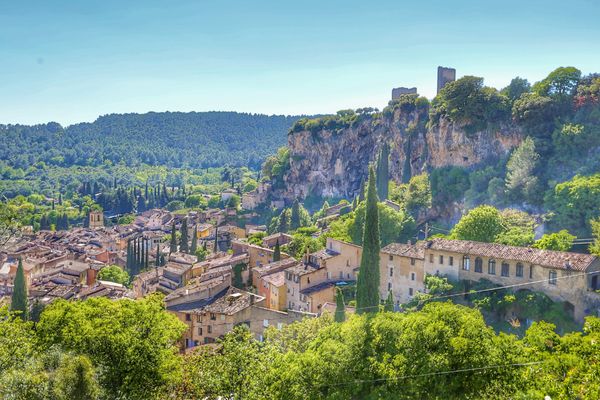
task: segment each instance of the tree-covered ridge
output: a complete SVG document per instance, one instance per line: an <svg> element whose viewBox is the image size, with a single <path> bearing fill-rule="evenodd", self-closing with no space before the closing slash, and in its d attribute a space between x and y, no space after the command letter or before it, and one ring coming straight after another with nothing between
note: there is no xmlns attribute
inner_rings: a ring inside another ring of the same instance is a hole
<svg viewBox="0 0 600 400"><path fill-rule="evenodd" d="M14 125L0 125L0 135L3 145L0 149L0 158L5 166L25 170L38 163L64 167L75 165L82 166L97 166L122 163L131 166L143 164L176 167L202 167L230 165L258 167L266 157L286 142L286 132L299 117L253 114L230 112L163 112L159 113L152 112L144 114L114 114L102 116L92 123L81 123L65 127L53 122L36 126Z"/></svg>

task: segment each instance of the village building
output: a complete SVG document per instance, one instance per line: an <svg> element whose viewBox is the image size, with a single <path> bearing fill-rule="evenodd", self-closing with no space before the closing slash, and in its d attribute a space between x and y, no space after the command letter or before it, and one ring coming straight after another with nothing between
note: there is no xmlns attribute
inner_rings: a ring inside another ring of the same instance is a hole
<svg viewBox="0 0 600 400"><path fill-rule="evenodd" d="M277 243L281 246L288 244L292 240L292 236L286 233L278 232L263 238L262 243L263 247L273 249Z"/></svg>
<svg viewBox="0 0 600 400"><path fill-rule="evenodd" d="M416 293L425 291L424 282L424 244L421 242L415 245L395 243L390 244L381 249L380 256L380 299L386 299L391 291L396 308L401 304L409 302Z"/></svg>

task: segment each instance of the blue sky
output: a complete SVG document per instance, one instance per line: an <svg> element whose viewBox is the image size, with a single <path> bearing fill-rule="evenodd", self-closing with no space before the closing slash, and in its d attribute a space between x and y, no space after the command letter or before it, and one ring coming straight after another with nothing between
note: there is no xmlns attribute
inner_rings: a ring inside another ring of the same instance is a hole
<svg viewBox="0 0 600 400"><path fill-rule="evenodd" d="M456 67L458 75L482 75L489 86L503 87L517 74L535 82L557 66L575 65L585 73L600 71L600 2L591 0L499 1L364 1L262 0L128 1L25 1L4 1L0 8L0 123L33 123L56 121L65 124L93 120L99 115L125 112L226 110L275 114L314 114L367 106L384 107L394 86L417 86L421 95L434 97L437 65Z"/></svg>

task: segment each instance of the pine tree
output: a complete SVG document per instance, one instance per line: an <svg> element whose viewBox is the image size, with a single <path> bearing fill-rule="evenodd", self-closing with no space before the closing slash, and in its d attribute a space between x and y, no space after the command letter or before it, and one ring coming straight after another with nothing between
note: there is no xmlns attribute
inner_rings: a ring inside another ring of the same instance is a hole
<svg viewBox="0 0 600 400"><path fill-rule="evenodd" d="M174 253L177 252L177 247L176 230L175 221L173 221L172 226L171 232L170 247L170 253Z"/></svg>
<svg viewBox="0 0 600 400"><path fill-rule="evenodd" d="M197 250L197 225L195 225L193 231L192 239L191 241L190 254L196 254Z"/></svg>
<svg viewBox="0 0 600 400"><path fill-rule="evenodd" d="M300 204L297 198L296 198L293 203L291 211L290 226L291 230L295 230L298 229L301 225L300 208Z"/></svg>
<svg viewBox="0 0 600 400"><path fill-rule="evenodd" d="M375 173L372 166L370 168L366 204L366 210L363 234L363 249L357 282L356 304L358 313L371 312L377 311L379 304L379 290L380 276L379 267L380 259L379 255L380 249L380 234L379 230L378 201L376 188Z"/></svg>
<svg viewBox="0 0 600 400"><path fill-rule="evenodd" d="M188 233L187 218L184 218L181 225L180 230L181 234L180 241L180 251L184 253L188 253L189 251L189 240Z"/></svg>
<svg viewBox="0 0 600 400"><path fill-rule="evenodd" d="M393 312L394 310L394 303L393 296L391 291L388 291L388 295L385 302L384 307L384 311L389 312Z"/></svg>
<svg viewBox="0 0 600 400"><path fill-rule="evenodd" d="M275 246L273 256L273 260L274 262L282 260L281 259L281 252L280 247L279 240L277 240Z"/></svg>
<svg viewBox="0 0 600 400"><path fill-rule="evenodd" d="M388 198L389 178L389 146L386 144L384 144L379 155L377 163L376 180L377 178L377 191L380 201L386 200Z"/></svg>
<svg viewBox="0 0 600 400"><path fill-rule="evenodd" d="M11 299L11 303L10 310L14 312L20 312L20 317L25 321L28 317L28 300L27 289L22 259L19 259L16 275L14 280L13 291Z"/></svg>
<svg viewBox="0 0 600 400"><path fill-rule="evenodd" d="M334 318L336 323L337 322L344 322L345 320L345 306L344 301L343 294L340 288L336 288L336 308Z"/></svg>

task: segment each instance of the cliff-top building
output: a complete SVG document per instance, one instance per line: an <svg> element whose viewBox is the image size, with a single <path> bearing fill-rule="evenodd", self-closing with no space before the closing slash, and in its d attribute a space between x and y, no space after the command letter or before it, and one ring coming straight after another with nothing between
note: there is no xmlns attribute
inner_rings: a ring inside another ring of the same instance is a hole
<svg viewBox="0 0 600 400"><path fill-rule="evenodd" d="M452 82L456 80L456 70L453 68L449 68L438 66L437 73L437 94L441 91L446 84Z"/></svg>
<svg viewBox="0 0 600 400"><path fill-rule="evenodd" d="M401 95L413 94L417 94L417 88L415 87L410 88L404 87L399 87L397 88L393 88L392 91L392 100L397 100L399 99Z"/></svg>

